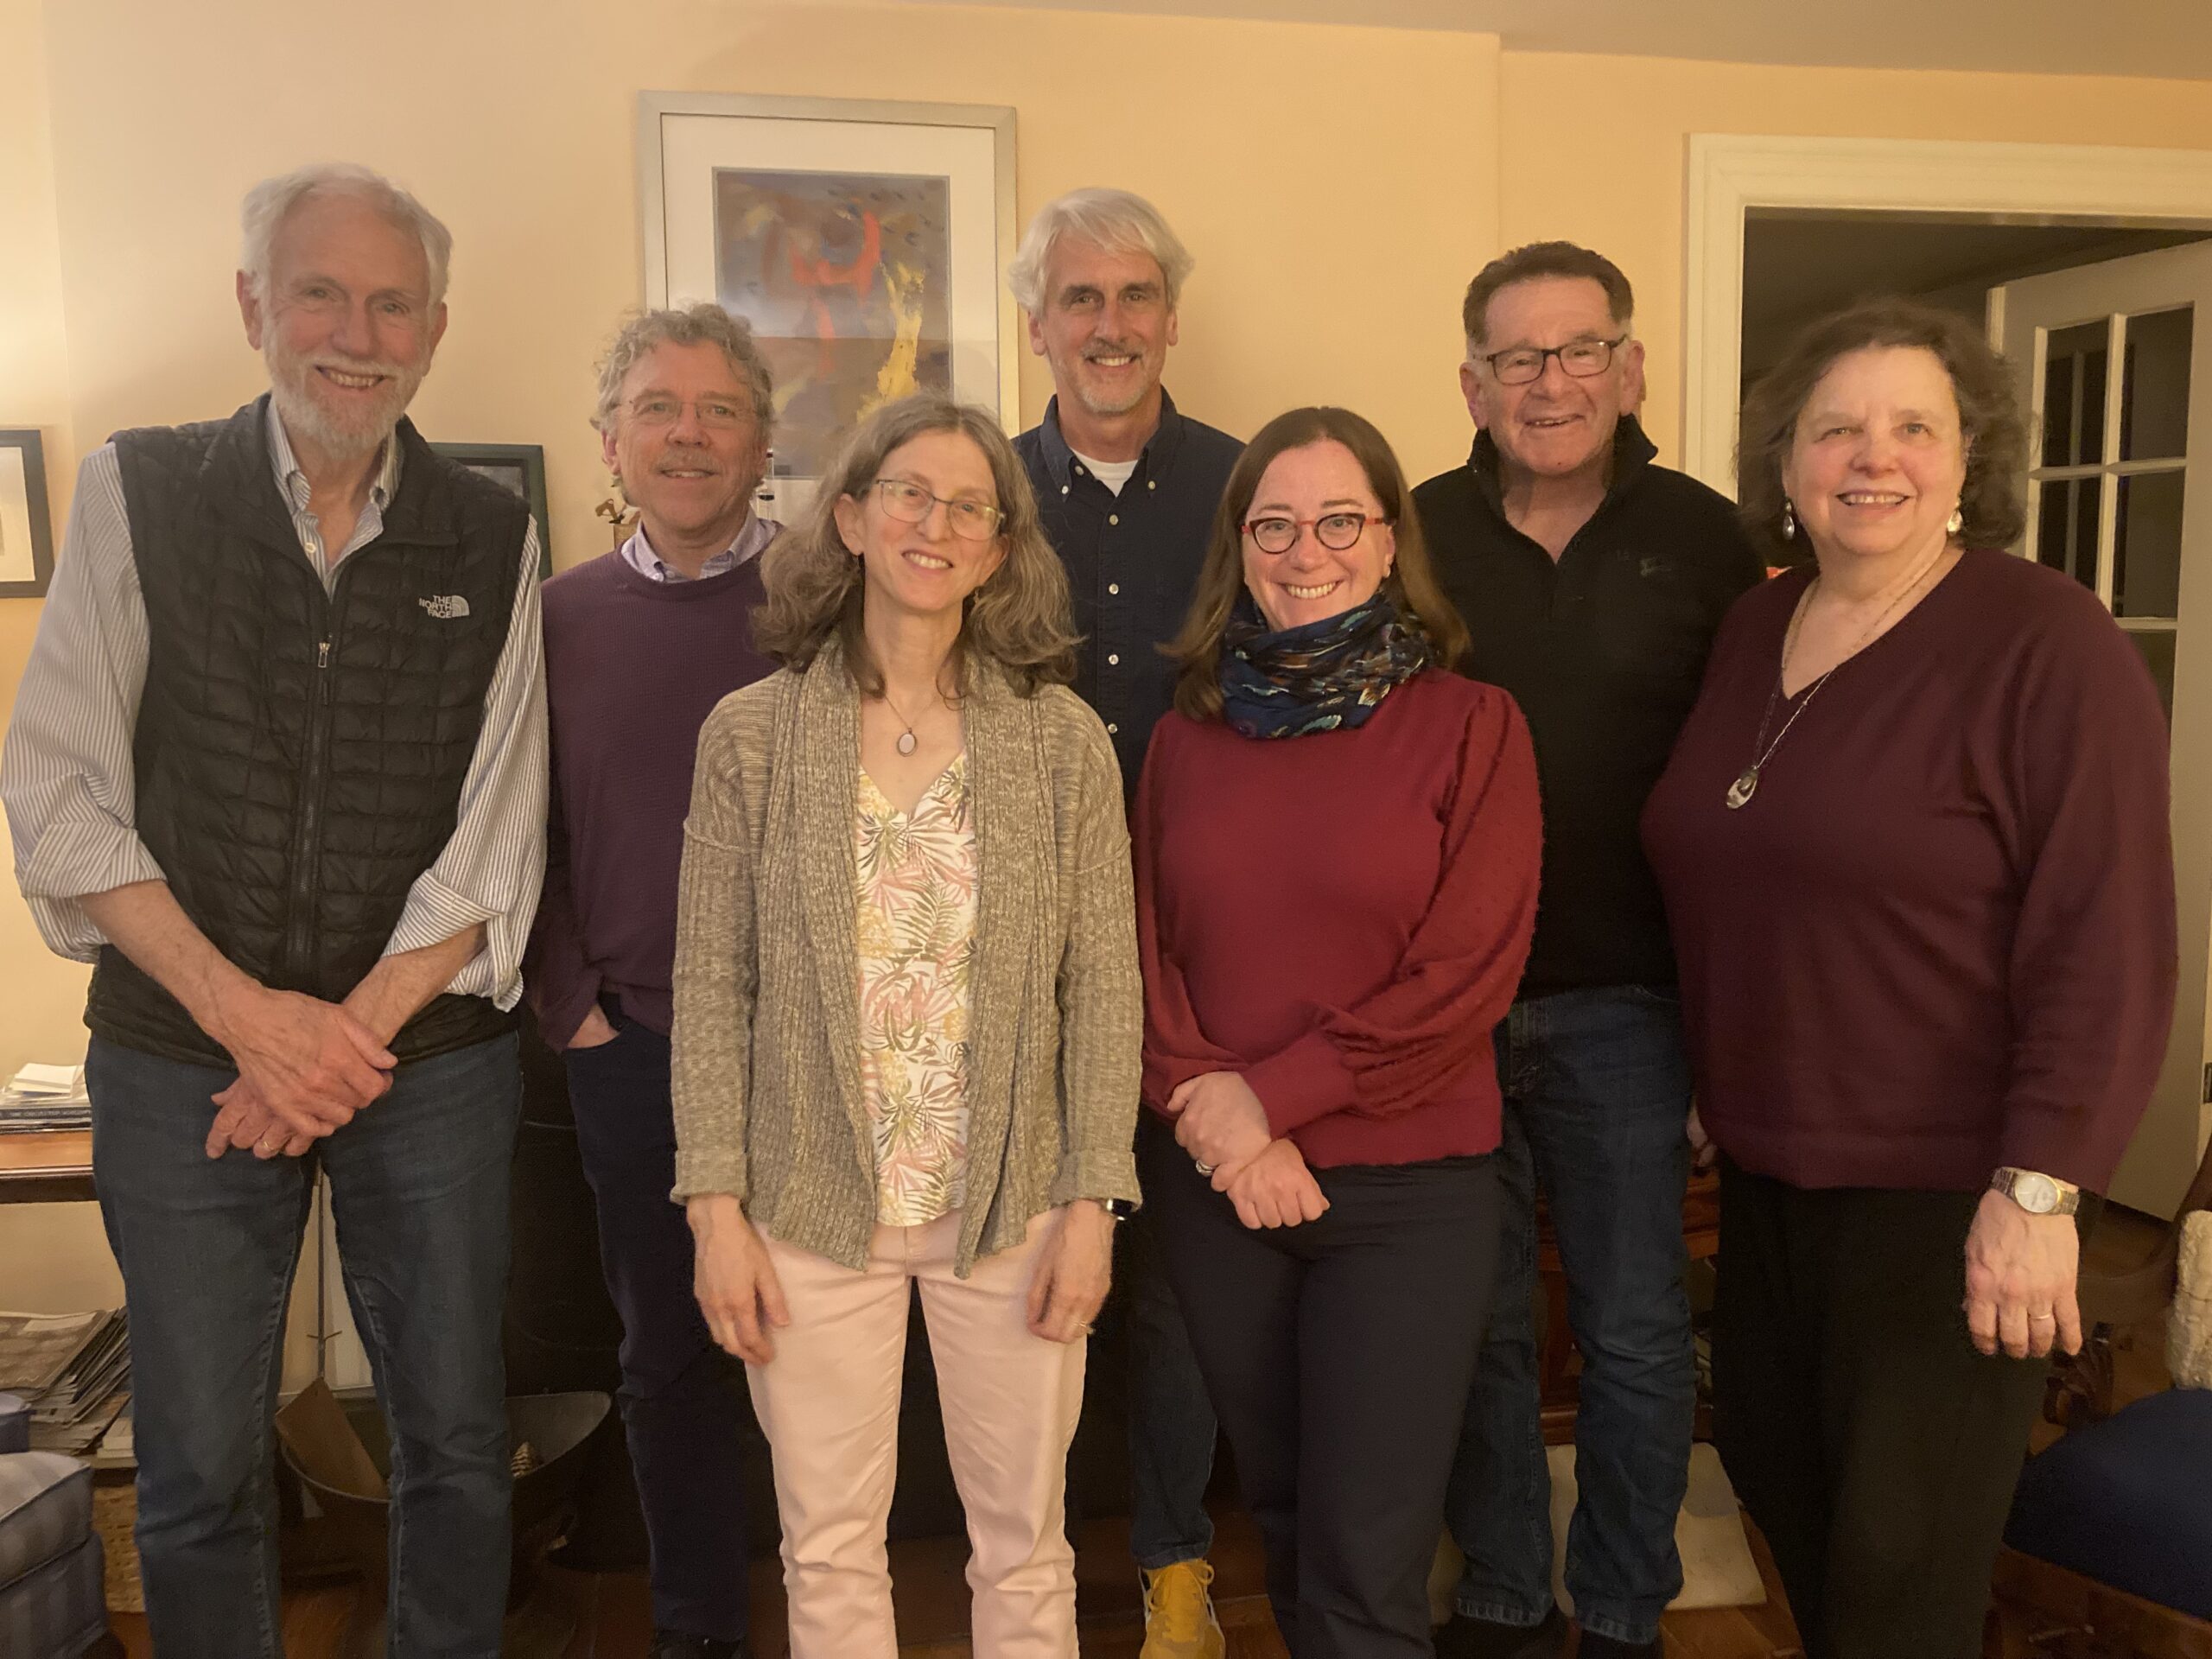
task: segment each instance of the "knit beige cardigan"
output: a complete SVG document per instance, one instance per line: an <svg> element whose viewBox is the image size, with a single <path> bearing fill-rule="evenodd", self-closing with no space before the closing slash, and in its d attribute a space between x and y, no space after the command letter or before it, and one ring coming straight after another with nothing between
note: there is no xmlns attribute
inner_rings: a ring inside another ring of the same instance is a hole
<svg viewBox="0 0 2212 1659"><path fill-rule="evenodd" d="M864 1266L879 1199L873 1136L861 1085L855 931L858 694L833 640L804 672L783 671L723 699L702 728L683 858L674 980L673 1095L677 1148L674 1195L733 1193L756 1226L782 1241L857 1269ZM1020 1243L1033 1217L1077 1198L1138 1199L1133 1147L1141 1056L1141 1006L1127 829L1116 756L1096 715L1061 686L1020 697L995 669L978 667L962 709L980 872L971 990L967 1195L955 1268Z"/></svg>

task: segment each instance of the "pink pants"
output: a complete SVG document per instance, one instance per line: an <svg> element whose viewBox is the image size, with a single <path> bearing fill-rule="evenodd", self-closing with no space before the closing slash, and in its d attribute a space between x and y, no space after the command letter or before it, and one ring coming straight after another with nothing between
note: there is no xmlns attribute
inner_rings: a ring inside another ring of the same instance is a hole
<svg viewBox="0 0 2212 1659"><path fill-rule="evenodd" d="M910 1281L918 1281L943 1409L946 1444L970 1540L973 1649L978 1659L1076 1659L1074 1561L1064 1522L1065 1463L1082 1402L1086 1345L1045 1341L1027 1330L1025 1300L1050 1215L1036 1218L1021 1246L976 1262L969 1279L956 1279L952 1265L959 1217L956 1213L919 1228L876 1227L866 1268L858 1272L769 1237L766 1241L792 1322L773 1334L775 1357L765 1366L747 1366L752 1398L772 1454L792 1659L896 1659L897 1647L885 1535L892 1498Z"/></svg>

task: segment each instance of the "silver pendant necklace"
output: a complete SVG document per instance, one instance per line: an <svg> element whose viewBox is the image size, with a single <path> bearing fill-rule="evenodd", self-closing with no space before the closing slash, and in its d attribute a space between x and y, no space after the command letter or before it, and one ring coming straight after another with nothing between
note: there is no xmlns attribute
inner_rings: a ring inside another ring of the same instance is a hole
<svg viewBox="0 0 2212 1659"><path fill-rule="evenodd" d="M904 728L893 743L898 753L903 757L912 755L916 751L918 742L914 722L907 718L891 698L887 686L881 694L883 702Z"/></svg>
<svg viewBox="0 0 2212 1659"><path fill-rule="evenodd" d="M1782 696L1783 683L1802 623L1821 581L1817 575L1807 588L1791 618L1784 638L1781 659L1753 746L1754 760L1728 785L1724 801L1730 810L1742 810L1754 797L1764 769L1802 715L1835 672L1864 649L1895 611L1914 592L1942 561L1948 548L1948 540L1883 609L1836 664L1813 681L1802 692L1799 702L1769 743L1766 733Z"/></svg>

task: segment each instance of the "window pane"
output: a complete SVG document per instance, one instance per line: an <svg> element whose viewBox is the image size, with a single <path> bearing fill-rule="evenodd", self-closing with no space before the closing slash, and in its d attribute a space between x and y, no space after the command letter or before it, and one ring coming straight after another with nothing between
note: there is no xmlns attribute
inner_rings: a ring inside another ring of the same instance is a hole
<svg viewBox="0 0 2212 1659"><path fill-rule="evenodd" d="M2096 463L2102 461L2103 421L2108 339L2108 323L2100 321L2053 332L2047 337L2043 466L2061 466Z"/></svg>
<svg viewBox="0 0 2212 1659"><path fill-rule="evenodd" d="M2046 480L2042 486L2037 544L2038 562L2070 574L2094 590L2097 574L2097 534L2101 504L2101 480Z"/></svg>
<svg viewBox="0 0 2212 1659"><path fill-rule="evenodd" d="M2170 724L2172 715L2174 669L2177 633L2174 630L2128 630L2128 636L2142 653L2157 687Z"/></svg>
<svg viewBox="0 0 2212 1659"><path fill-rule="evenodd" d="M2120 457L2124 460L2177 458L2185 454L2193 315L2191 308L2184 308L2127 319Z"/></svg>
<svg viewBox="0 0 2212 1659"><path fill-rule="evenodd" d="M2114 613L2125 617L2177 617L2184 476L2179 470L2123 477L2119 481L2115 522Z"/></svg>

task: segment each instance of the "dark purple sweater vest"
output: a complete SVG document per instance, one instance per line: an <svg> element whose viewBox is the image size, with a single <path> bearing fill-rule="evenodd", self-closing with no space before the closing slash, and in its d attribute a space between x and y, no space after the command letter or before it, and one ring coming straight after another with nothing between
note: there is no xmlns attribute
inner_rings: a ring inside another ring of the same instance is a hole
<svg viewBox="0 0 2212 1659"><path fill-rule="evenodd" d="M613 992L626 1014L663 1033L669 1031L678 876L697 736L707 716L723 696L774 671L752 645L751 612L763 601L759 559L703 581L661 584L646 580L614 551L555 577L543 587L543 630L552 758L547 875L526 969L528 992L549 1044L562 1049L601 993Z"/></svg>

